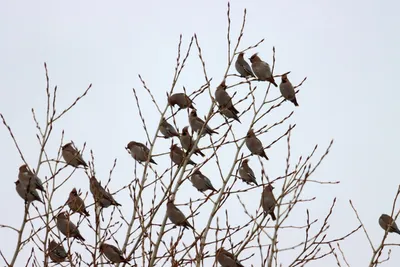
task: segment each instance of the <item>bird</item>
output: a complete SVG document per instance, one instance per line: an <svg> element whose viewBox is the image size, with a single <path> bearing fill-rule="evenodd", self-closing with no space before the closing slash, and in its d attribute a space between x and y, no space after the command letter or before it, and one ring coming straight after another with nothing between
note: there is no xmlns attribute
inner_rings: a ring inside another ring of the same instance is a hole
<svg viewBox="0 0 400 267"><path fill-rule="evenodd" d="M69 207L72 211L76 212L85 216L90 216L90 215L86 209L85 204L82 198L79 196L77 191L76 188L73 188L69 195L69 199L68 197L67 203Z"/></svg>
<svg viewBox="0 0 400 267"><path fill-rule="evenodd" d="M130 142L129 142L126 148L134 159L139 162L146 162L149 158L150 150L143 144L138 142L132 141ZM150 158L149 162L157 165L157 164L150 156Z"/></svg>
<svg viewBox="0 0 400 267"><path fill-rule="evenodd" d="M235 257L233 254L227 251L222 247L216 251L216 256L217 260L221 265L223 267L244 267Z"/></svg>
<svg viewBox="0 0 400 267"><path fill-rule="evenodd" d="M244 54L243 52L239 53L239 54L235 63L235 67L240 76L246 78L250 76L251 77L255 77L251 68L244 58Z"/></svg>
<svg viewBox="0 0 400 267"><path fill-rule="evenodd" d="M289 81L287 77L287 73L286 73L281 76L281 83L279 86L281 94L284 98L285 99L291 101L295 106L299 106L298 102L297 101L294 88L290 81Z"/></svg>
<svg viewBox="0 0 400 267"><path fill-rule="evenodd" d="M270 67L268 63L261 60L257 53L256 53L250 57L250 61L252 64L252 69L254 73L260 81L267 81L271 83L276 87L277 87L277 85L271 72L271 71Z"/></svg>
<svg viewBox="0 0 400 267"><path fill-rule="evenodd" d="M172 144L170 148L170 157L172 161L173 162L178 165L179 165L183 164L184 160L185 160L186 156L185 152L179 147L175 144ZM189 159L188 158L187 164L194 165L196 165L196 163Z"/></svg>
<svg viewBox="0 0 400 267"><path fill-rule="evenodd" d="M26 164L19 166L19 171L18 178L20 182L26 186L28 186L29 185L31 189L36 189L41 191L46 192L43 186L41 179L37 177L38 176L31 171L30 171L27 165Z"/></svg>
<svg viewBox="0 0 400 267"><path fill-rule="evenodd" d="M227 85L226 87L225 81L222 81L220 85L217 88L215 92L215 98L219 106L223 106L231 110L233 113L237 114L240 112L238 111L237 111L233 105L231 98L227 92L226 91Z"/></svg>
<svg viewBox="0 0 400 267"><path fill-rule="evenodd" d="M43 200L41 198L36 190L31 187L30 186L28 191L28 185L25 185L18 180L15 182L16 186L16 190L20 197L25 200L26 203L30 203L34 201L38 201L44 204Z"/></svg>
<svg viewBox="0 0 400 267"><path fill-rule="evenodd" d="M168 97L168 104L172 106L178 105L180 109L189 108L194 108L192 100L184 93L177 93Z"/></svg>
<svg viewBox="0 0 400 267"><path fill-rule="evenodd" d="M268 161L269 159L264 150L262 143L256 136L252 128L248 132L245 140L247 148L249 149L252 154L260 156L266 158Z"/></svg>
<svg viewBox="0 0 400 267"><path fill-rule="evenodd" d="M219 112L224 116L229 119L233 119L239 122L240 124L241 122L237 114L230 109L229 109L224 106L220 106L219 108Z"/></svg>
<svg viewBox="0 0 400 267"><path fill-rule="evenodd" d="M179 134L174 127L170 124L169 124L165 118L162 118L162 120L160 124L160 132L163 134L164 138L179 137Z"/></svg>
<svg viewBox="0 0 400 267"><path fill-rule="evenodd" d="M123 262L124 263L128 263L129 261L124 257L122 252L118 248L114 246L103 242L103 243L100 244L100 252L104 255L113 263L119 263Z"/></svg>
<svg viewBox="0 0 400 267"><path fill-rule="evenodd" d="M386 214L382 214L379 219L379 224L386 232L386 230L389 232L394 232L398 234L400 234L400 231L396 223L391 216L390 216Z"/></svg>
<svg viewBox="0 0 400 267"><path fill-rule="evenodd" d="M198 168L196 169L195 169L191 176L191 179L190 179L193 185L198 191L203 192L207 190L217 191L213 186L210 180L206 176L202 174L200 170Z"/></svg>
<svg viewBox="0 0 400 267"><path fill-rule="evenodd" d="M205 122L197 116L197 113L195 109L194 109L190 112L189 117L189 123L193 131L198 132L196 133L200 134L200 130L202 129ZM212 135L213 133L217 134L219 133L213 130L207 125L206 124L201 134L202 136L206 134Z"/></svg>
<svg viewBox="0 0 400 267"><path fill-rule="evenodd" d="M85 240L80 233L79 230L76 225L69 220L69 214L65 212L60 212L57 217L56 222L57 227L61 233L65 235L68 238L73 237L78 239L82 241L86 241Z"/></svg>
<svg viewBox="0 0 400 267"><path fill-rule="evenodd" d="M188 222L184 214L174 205L173 200L168 200L167 205L167 216L172 223L177 226L182 226L186 229L191 228L194 230L193 226Z"/></svg>
<svg viewBox="0 0 400 267"><path fill-rule="evenodd" d="M242 180L248 184L255 183L253 184L258 185L255 175L253 171L249 166L248 163L249 159L244 159L239 170L239 174Z"/></svg>
<svg viewBox="0 0 400 267"><path fill-rule="evenodd" d="M275 217L274 211L276 204L276 200L272 192L272 190L275 188L270 184L268 184L264 189L262 193L261 203L264 211L264 217L265 217L269 214L271 217L274 222L276 219L276 215Z"/></svg>
<svg viewBox="0 0 400 267"><path fill-rule="evenodd" d="M113 197L111 194L104 189L94 176L93 175L90 179L90 190L96 203L98 203L101 207L106 208L110 206L111 205L117 206L121 206Z"/></svg>
<svg viewBox="0 0 400 267"><path fill-rule="evenodd" d="M67 165L70 165L76 168L80 166L81 165L85 167L86 168L88 167L87 163L84 160L82 156L78 150L76 150L72 144L73 143L66 143L62 148L62 155Z"/></svg>
<svg viewBox="0 0 400 267"><path fill-rule="evenodd" d="M66 258L68 255L65 249L61 243L60 244L53 240L50 242L49 243L47 252L52 261L57 263L64 262Z"/></svg>
<svg viewBox="0 0 400 267"><path fill-rule="evenodd" d="M182 130L180 137L180 141L182 148L186 150L188 154L192 149L194 144L194 141L191 136L188 130L188 126L185 126ZM196 148L193 153L197 155L202 155L200 156L205 157L205 154L202 153L200 149Z"/></svg>

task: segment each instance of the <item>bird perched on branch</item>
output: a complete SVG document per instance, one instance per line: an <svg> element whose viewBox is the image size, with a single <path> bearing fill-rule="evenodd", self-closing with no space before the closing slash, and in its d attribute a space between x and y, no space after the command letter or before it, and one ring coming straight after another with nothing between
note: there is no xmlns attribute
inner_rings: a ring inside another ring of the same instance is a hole
<svg viewBox="0 0 400 267"><path fill-rule="evenodd" d="M216 256L217 260L221 265L223 267L244 267L235 257L233 254L227 251L222 247L216 251Z"/></svg>
<svg viewBox="0 0 400 267"><path fill-rule="evenodd" d="M226 85L224 80L217 88L215 92L215 99L217 102L219 106L223 106L231 110L233 113L238 114L239 112L233 105L232 100L228 93L226 91L227 86Z"/></svg>
<svg viewBox="0 0 400 267"><path fill-rule="evenodd" d="M118 248L114 246L103 242L103 243L100 244L100 252L104 255L113 263L119 263L123 262L124 263L128 263L129 261L124 257L122 252Z"/></svg>
<svg viewBox="0 0 400 267"><path fill-rule="evenodd" d="M162 120L160 124L160 132L163 134L164 138L179 137L179 134L174 127L170 124L169 124L165 118L162 118Z"/></svg>
<svg viewBox="0 0 400 267"><path fill-rule="evenodd" d="M35 174L31 171L29 170L28 166L24 164L19 167L19 171L18 178L21 183L25 186L27 186L29 185L31 189L36 189L45 192L41 179Z"/></svg>
<svg viewBox="0 0 400 267"><path fill-rule="evenodd" d="M190 228L191 228L194 230L193 226L188 222L184 214L174 205L173 200L169 199L167 203L167 216L172 223L177 226L182 226L187 229Z"/></svg>
<svg viewBox="0 0 400 267"><path fill-rule="evenodd" d="M16 186L16 190L20 197L25 200L26 203L30 203L34 201L38 201L44 204L43 200L41 198L36 190L31 187L29 187L26 185L25 185L18 180L15 183Z"/></svg>
<svg viewBox="0 0 400 267"><path fill-rule="evenodd" d="M219 112L224 116L229 119L233 119L239 122L240 124L241 122L237 114L232 111L232 110L227 108L224 106L220 106L219 108Z"/></svg>
<svg viewBox="0 0 400 267"><path fill-rule="evenodd" d="M146 162L149 158L150 150L143 144L138 142L132 141L130 142L129 142L126 148L133 158L137 161L143 163L141 162ZM149 162L152 163L157 164L151 157L150 158Z"/></svg>
<svg viewBox="0 0 400 267"><path fill-rule="evenodd" d="M256 179L255 175L253 171L249 166L248 163L249 159L244 159L239 170L239 174L242 180L248 184L255 183L253 184L258 185Z"/></svg>
<svg viewBox="0 0 400 267"><path fill-rule="evenodd" d="M168 104L172 106L178 105L180 109L189 108L194 108L192 100L184 93L177 93L168 97Z"/></svg>
<svg viewBox="0 0 400 267"><path fill-rule="evenodd" d="M217 191L213 186L210 180L204 175L203 175L199 169L195 169L192 175L191 174L191 179L190 179L193 185L198 191L203 192L207 190Z"/></svg>
<svg viewBox="0 0 400 267"><path fill-rule="evenodd" d="M389 232L394 232L398 234L400 234L400 231L396 223L391 216L390 216L386 214L382 214L379 219L379 224L386 232L386 230Z"/></svg>
<svg viewBox="0 0 400 267"><path fill-rule="evenodd" d="M244 54L243 52L239 53L239 54L235 63L235 67L238 72L242 78L243 77L246 78L250 76L251 77L255 77L251 68L244 58Z"/></svg>
<svg viewBox="0 0 400 267"><path fill-rule="evenodd" d="M285 99L291 101L295 106L299 106L298 102L297 101L294 88L290 81L288 80L287 75L289 73L286 73L281 76L281 83L279 87L282 95Z"/></svg>
<svg viewBox="0 0 400 267"><path fill-rule="evenodd" d="M277 87L277 85L271 72L271 71L270 67L268 63L261 60L257 53L256 53L250 57L250 61L252 64L252 68L254 73L260 81L267 81L271 83L276 87Z"/></svg>
<svg viewBox="0 0 400 267"><path fill-rule="evenodd" d="M272 190L275 188L270 184L268 184L264 189L262 193L261 203L264 211L264 217L265 217L269 214L271 217L274 222L276 219L276 215L275 217L274 211L276 204L276 200L272 192Z"/></svg>
<svg viewBox="0 0 400 267"><path fill-rule="evenodd" d="M81 235L76 225L69 220L69 215L65 212L60 212L57 217L56 222L57 227L60 231L62 233L68 238L73 237L78 239L82 241L86 241L85 240Z"/></svg>
<svg viewBox="0 0 400 267"><path fill-rule="evenodd" d="M121 206L113 197L109 192L107 192L97 180L93 175L90 179L90 190L96 203L98 203L101 207L106 208L110 206L111 205L117 206Z"/></svg>
<svg viewBox="0 0 400 267"><path fill-rule="evenodd" d="M87 210L86 209L85 204L82 198L79 196L77 191L76 188L73 188L69 195L69 197L67 201L67 203L69 207L72 211L76 212L85 216L90 216Z"/></svg>
<svg viewBox="0 0 400 267"><path fill-rule="evenodd" d="M266 158L268 161L269 159L264 150L262 143L256 136L252 128L248 132L245 140L247 148L249 149L252 154L260 156Z"/></svg>
<svg viewBox="0 0 400 267"><path fill-rule="evenodd" d="M58 263L64 262L66 258L68 255L65 249L61 243L59 244L53 240L50 242L49 243L47 252L52 261Z"/></svg>
<svg viewBox="0 0 400 267"><path fill-rule="evenodd" d="M182 132L180 136L180 141L182 148L186 150L188 154L192 149L194 144L194 141L188 130L188 126L187 126L182 129ZM201 155L203 157L205 156L201 151L200 149L196 148L193 153L197 155Z"/></svg>
<svg viewBox="0 0 400 267"><path fill-rule="evenodd" d="M189 123L193 131L198 132L196 133L200 134L200 131L205 123L203 120L198 117L197 118L197 114L196 110L193 109L190 113L189 116ZM201 134L202 136L206 134L212 135L213 133L217 134L219 133L213 130L207 125L206 124Z"/></svg>
<svg viewBox="0 0 400 267"><path fill-rule="evenodd" d="M72 166L76 168L80 166L81 165L85 167L86 168L88 167L87 163L84 160L82 156L78 150L73 147L72 143L66 143L62 148L62 155L64 159L67 164Z"/></svg>
<svg viewBox="0 0 400 267"><path fill-rule="evenodd" d="M173 162L178 165L179 165L183 164L184 160L185 160L186 156L185 152L175 144L173 144L170 148L170 157L172 161ZM196 163L189 159L188 158L187 164L194 165L196 165Z"/></svg>

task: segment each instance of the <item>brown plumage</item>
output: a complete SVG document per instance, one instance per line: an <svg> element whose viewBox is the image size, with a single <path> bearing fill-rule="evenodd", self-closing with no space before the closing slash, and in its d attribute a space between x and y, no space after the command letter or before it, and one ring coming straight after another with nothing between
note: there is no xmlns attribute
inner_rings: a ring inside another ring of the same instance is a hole
<svg viewBox="0 0 400 267"><path fill-rule="evenodd" d="M172 200L168 200L167 205L167 216L172 223L177 226L182 226L187 229L190 228L191 228L194 230L193 226L188 222L185 216L174 204Z"/></svg>
<svg viewBox="0 0 400 267"><path fill-rule="evenodd" d="M398 234L400 234L400 231L396 223L391 216L390 216L386 214L382 214L379 219L379 224L386 232L386 230L389 232L394 232Z"/></svg>
<svg viewBox="0 0 400 267"><path fill-rule="evenodd" d="M274 211L276 204L276 200L272 192L272 190L275 188L270 184L268 184L264 189L262 193L261 203L264 211L264 217L268 215L268 213L271 217L274 222L276 219L276 215L275 217Z"/></svg>
<svg viewBox="0 0 400 267"><path fill-rule="evenodd" d="M277 87L277 85L271 72L271 70L269 64L261 60L257 53L252 56L251 55L250 61L252 64L252 69L254 73L260 81L267 81L271 83L276 87Z"/></svg>
<svg viewBox="0 0 400 267"><path fill-rule="evenodd" d="M254 183L254 184L258 185L255 175L252 169L249 167L248 162L249 161L248 159L244 159L239 170L239 174L242 180L248 184Z"/></svg>
<svg viewBox="0 0 400 267"><path fill-rule="evenodd" d="M216 251L216 256L217 260L221 265L223 267L244 267L235 257L233 254L227 251L222 247Z"/></svg>
<svg viewBox="0 0 400 267"><path fill-rule="evenodd" d="M121 206L113 197L109 192L107 192L97 180L93 175L90 179L90 190L96 203L98 203L101 207L106 208L110 206L111 205L117 206Z"/></svg>
<svg viewBox="0 0 400 267"><path fill-rule="evenodd" d="M53 240L50 242L49 243L47 252L52 261L57 263L64 262L68 255L63 246L61 243L59 244Z"/></svg>
<svg viewBox="0 0 400 267"><path fill-rule="evenodd" d="M148 160L150 151L144 144L138 142L132 141L130 142L129 142L126 148L134 159L139 162L145 162ZM156 164L157 164L151 157L150 158L149 162Z"/></svg>
<svg viewBox="0 0 400 267"><path fill-rule="evenodd" d="M232 111L232 109L229 109L223 106L220 106L219 108L219 112L224 116L229 119L233 119L239 122L240 124L241 122L238 116L235 112Z"/></svg>
<svg viewBox="0 0 400 267"><path fill-rule="evenodd" d="M250 66L246 61L244 58L244 54L243 52L239 53L239 54L235 63L235 67L238 72L241 76L246 78L250 76L251 77L255 77Z"/></svg>
<svg viewBox="0 0 400 267"><path fill-rule="evenodd" d="M297 102L295 90L293 86L287 77L287 73L285 74L283 74L281 78L281 83L279 87L280 89L281 95L287 100L291 101L295 106L299 106L298 102Z"/></svg>
<svg viewBox="0 0 400 267"><path fill-rule="evenodd" d="M29 203L34 201L38 201L44 204L43 200L41 198L36 190L31 187L30 187L28 191L28 185L25 185L18 180L15 183L16 186L16 190L20 197L25 200L25 202Z"/></svg>
<svg viewBox="0 0 400 267"><path fill-rule="evenodd" d="M203 175L199 169L196 169L191 176L191 178L190 179L193 185L198 191L203 192L207 190L217 191L213 186L210 180L204 175Z"/></svg>
<svg viewBox="0 0 400 267"><path fill-rule="evenodd" d="M124 257L122 252L118 248L114 246L103 242L103 243L100 244L100 252L104 255L113 263L119 263L123 262L124 263L128 263L129 261Z"/></svg>
<svg viewBox="0 0 400 267"><path fill-rule="evenodd" d="M237 111L233 105L231 98L227 92L226 91L227 86L226 85L224 80L217 88L215 92L215 98L219 106L221 106L226 107L226 108L231 110L233 113L237 114L240 112L238 111Z"/></svg>
<svg viewBox="0 0 400 267"><path fill-rule="evenodd" d="M196 110L192 110L189 115L189 123L193 131L197 132L199 135L199 133L203 126L205 122L197 116L197 114ZM205 125L201 135L209 134L210 135L215 134L213 133L217 134L219 133L213 130L207 125Z"/></svg>
<svg viewBox="0 0 400 267"><path fill-rule="evenodd" d="M172 161L173 162L178 165L179 165L183 164L184 160L185 160L186 156L185 152L175 144L173 144L170 148L170 157ZM196 163L189 159L187 162L187 164L194 165L196 165Z"/></svg>
<svg viewBox="0 0 400 267"><path fill-rule="evenodd" d="M168 104L172 106L178 105L180 109L188 108L194 108L192 100L185 94L183 93L177 93L168 97Z"/></svg>
<svg viewBox="0 0 400 267"><path fill-rule="evenodd" d="M87 210L86 209L85 204L82 198L79 196L77 191L76 188L73 188L69 195L69 197L67 201L67 203L69 207L72 211L76 212L85 216L90 216Z"/></svg>
<svg viewBox="0 0 400 267"><path fill-rule="evenodd" d="M28 166L24 164L19 167L19 171L18 178L21 183L25 186L27 186L29 185L31 189L36 189L45 192L42 182L39 177L35 174L30 170L29 170Z"/></svg>
<svg viewBox="0 0 400 267"><path fill-rule="evenodd" d="M260 156L266 158L268 161L269 159L264 150L262 143L256 136L252 128L248 132L245 140L247 148L249 149L252 154Z"/></svg>
<svg viewBox="0 0 400 267"><path fill-rule="evenodd" d="M69 216L66 212L62 212L60 213L59 213L56 220L57 221L56 223L57 227L60 231L63 234L68 238L73 237L78 239L82 241L86 241L85 240L81 235L76 225L69 220Z"/></svg>
<svg viewBox="0 0 400 267"><path fill-rule="evenodd" d="M165 118L162 118L162 122L160 124L160 132L163 134L164 138L179 137L179 134L174 127L170 124L169 124Z"/></svg>
<svg viewBox="0 0 400 267"><path fill-rule="evenodd" d="M187 126L182 129L182 132L180 136L180 141L182 148L186 150L188 153L192 150L194 143L194 141L191 136L188 130L188 126ZM200 151L202 150L198 149L199 148L195 149L193 153L197 155L201 155L202 157L206 156Z"/></svg>
<svg viewBox="0 0 400 267"><path fill-rule="evenodd" d="M73 143L66 143L62 148L62 155L64 159L67 164L72 166L75 167L75 168L80 166L81 165L85 167L85 168L89 166L87 164L84 160L82 156L78 150L76 150L72 144Z"/></svg>

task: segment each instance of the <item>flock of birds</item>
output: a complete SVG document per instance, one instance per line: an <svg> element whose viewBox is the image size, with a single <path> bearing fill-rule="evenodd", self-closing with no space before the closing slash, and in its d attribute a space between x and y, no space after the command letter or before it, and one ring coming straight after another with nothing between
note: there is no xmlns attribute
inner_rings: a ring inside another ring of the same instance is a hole
<svg viewBox="0 0 400 267"><path fill-rule="evenodd" d="M163 117L158 129L165 138L179 138L182 148L175 144L170 147L170 160L177 165L181 165L187 160L187 164L196 165L191 159L186 159L188 154L192 151L194 155L205 156L199 148L195 146L195 142L188 130L189 126L183 127L181 134ZM17 192L26 203L37 201L44 203L36 190L46 192L39 177L24 164L19 169L18 179L15 183ZM269 65L258 57L257 53L250 57L251 67L244 58L244 53L240 53L235 63L236 70L243 78L253 77L260 81L267 81L277 87ZM168 104L172 106L178 105L179 110L188 108L192 109L189 115L189 124L192 130L201 136L219 134L207 125L202 119L198 117L192 101L185 93L177 93L168 97ZM215 92L215 100L218 104L219 111L223 116L240 122L238 115L239 111L235 108L229 95L226 91L227 87L224 80L217 88ZM96 204L102 208L106 208L112 205L121 206L93 175L90 179L90 189ZM56 225L59 231L68 238L72 237L81 241L85 241L76 225L70 221L70 214L65 211L59 213L56 218ZM139 162L157 164L151 156L149 148L142 143L131 141L126 148L132 157ZM67 164L76 168L81 166L88 167L80 152L70 142L62 146L62 156ZM275 222L276 218L274 211L277 202L272 192L274 188L270 182L264 187L261 198L261 204L265 216L269 215ZM174 225L186 228L193 228L182 211L175 206L173 198L169 198L167 202L167 216ZM125 258L122 251L113 245L102 242L99 247L101 253L106 256L111 263L129 262L129 259ZM216 191L210 180L197 167L191 174L190 179L194 187L201 192L209 190ZM253 129L249 129L245 139L246 146L252 154L268 159L261 142L256 136ZM73 188L66 203L72 212L86 216L90 216L82 199L75 188ZM234 255L221 247L216 252L216 260L224 267L244 267ZM48 247L48 255L56 263L65 261L68 255L62 244L52 240ZM280 91L284 99L291 101L294 105L298 106L294 88L284 73L281 77ZM245 183L258 185L254 172L248 164L249 160L244 158L238 171L241 178ZM383 230L400 234L400 231L392 218L388 215L383 214L378 221Z"/></svg>

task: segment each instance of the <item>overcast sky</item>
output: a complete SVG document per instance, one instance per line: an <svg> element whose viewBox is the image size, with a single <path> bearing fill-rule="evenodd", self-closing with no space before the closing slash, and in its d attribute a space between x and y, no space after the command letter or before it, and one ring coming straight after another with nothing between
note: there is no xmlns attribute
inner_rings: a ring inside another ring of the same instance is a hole
<svg viewBox="0 0 400 267"><path fill-rule="evenodd" d="M146 138L141 126L131 88L136 87L153 134L159 119L152 104L137 77L140 72L162 107L166 104L165 92L171 88L179 34L183 34L183 47L187 47L192 35L196 33L200 41L209 76L213 78L211 86L216 87L225 73L226 60L227 1L170 1L67 1L0 1L0 91L0 111L10 124L28 162L33 166L37 164L39 148L30 108L34 108L42 123L45 117L45 79L43 62L47 62L52 86L58 85L58 111L63 110L92 83L92 91L67 116L58 122L53 138L49 142L48 151L54 158L63 129L67 140L72 140L81 148L86 141L88 149L95 150L97 176L105 182L115 157L119 161L110 188L115 191L132 180L133 161L123 148L131 140L145 142ZM399 14L399 1L329 1L231 1L232 28L235 40L241 23L243 9L247 8L248 16L242 44L238 49L243 49L265 37L265 42L253 51L267 61L272 61L272 46L276 47L276 73L291 71L290 79L295 84L308 77L298 97L300 108L286 102L273 117L265 120L268 124L296 110L291 120L271 136L284 132L289 123L297 125L292 137L293 164L299 156L308 154L316 143L320 145L319 156L332 139L336 140L330 153L313 178L324 181L340 181L339 185L311 186L306 196L317 196L317 201L306 205L315 219L326 214L334 196L338 202L331 221L331 237L340 236L357 227L358 223L348 201L353 201L374 243L378 244L383 234L377 220L382 213L389 213L399 184L399 176L397 171L400 129L398 123L400 93L394 80L400 67ZM22 162L5 127L0 127L0 159L3 175L0 190L0 223L19 227L23 211L23 202L16 193L14 182ZM364 234L360 231L341 245L351 266L365 266L370 260L371 250ZM195 50L176 90L181 90L183 84L190 92L205 83ZM286 151L283 143L269 150L268 174L273 178L283 174ZM64 189L65 195L55 199L55 206L62 205L74 185L86 192L89 188L87 179L80 169ZM0 248L9 260L15 247L16 234L6 229L0 229ZM196 102L199 115L206 115L211 101L205 97ZM128 191L115 198L126 204L123 210L129 217L131 210ZM398 266L400 257L395 246L391 261L382 266ZM169 142L161 139L156 152L168 151ZM187 117L183 115L177 119L180 129L187 124ZM392 234L387 238L390 243L400 242L400 236ZM291 221L304 222L304 213L298 213ZM30 251L28 246L20 258L19 264L23 263ZM204 169L210 177L215 169L211 164ZM191 194L182 192L179 198L186 202ZM243 136L247 127L237 127L237 133ZM335 262L331 257L324 266L334 266ZM259 202L259 194L252 200L249 195L248 201ZM168 164L169 157L157 159ZM264 137L265 143L272 140L268 134ZM220 186L220 180L215 179L216 188ZM229 171L228 158L224 170ZM275 89L271 96L280 96ZM89 160L89 151L83 155ZM258 159L250 162L256 166Z"/></svg>

